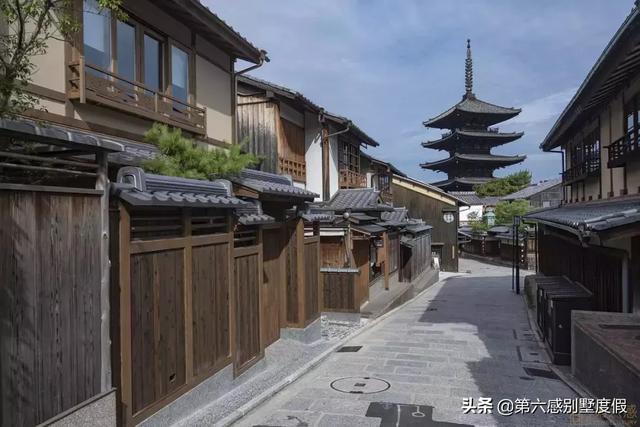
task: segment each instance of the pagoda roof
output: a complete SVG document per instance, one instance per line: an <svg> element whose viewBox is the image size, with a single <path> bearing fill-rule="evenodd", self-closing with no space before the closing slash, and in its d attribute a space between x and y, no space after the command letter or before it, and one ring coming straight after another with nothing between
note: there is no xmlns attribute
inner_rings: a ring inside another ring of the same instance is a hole
<svg viewBox="0 0 640 427"><path fill-rule="evenodd" d="M451 166L453 166L461 162L463 163L476 164L485 164L492 167L497 168L515 164L521 162L526 159L526 156L504 156L488 154L461 154L455 153L453 156L440 160L434 162L424 163L420 165L422 168L436 170L447 170Z"/></svg>
<svg viewBox="0 0 640 427"><path fill-rule="evenodd" d="M455 141L459 141L465 143L473 143L480 142L492 147L508 143L518 139L524 135L524 132L517 132L501 133L496 131L480 130L473 130L455 129L454 131L444 134L442 138L437 140L423 142L422 146L426 148L439 149L445 149Z"/></svg>
<svg viewBox="0 0 640 427"><path fill-rule="evenodd" d="M507 120L519 114L522 110L518 108L503 107L477 99L473 93L468 93L463 96L462 101L435 117L423 122L424 126L428 127L446 129L456 129L472 123L490 126Z"/></svg>
<svg viewBox="0 0 640 427"><path fill-rule="evenodd" d="M458 190L471 189L474 185L483 184L490 181L494 180L496 178L488 177L455 177L457 178L448 179L443 181L435 182L431 184L442 189L446 191Z"/></svg>

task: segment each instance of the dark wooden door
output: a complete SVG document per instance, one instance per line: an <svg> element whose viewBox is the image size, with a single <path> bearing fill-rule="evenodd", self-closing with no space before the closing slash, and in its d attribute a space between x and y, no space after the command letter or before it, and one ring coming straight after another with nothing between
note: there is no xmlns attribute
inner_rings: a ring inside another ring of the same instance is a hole
<svg viewBox="0 0 640 427"><path fill-rule="evenodd" d="M261 292L263 271L262 260L262 250L261 245L256 245L234 249L234 284L236 291L236 331L234 368L236 376L243 372L261 359L264 353L261 335Z"/></svg>

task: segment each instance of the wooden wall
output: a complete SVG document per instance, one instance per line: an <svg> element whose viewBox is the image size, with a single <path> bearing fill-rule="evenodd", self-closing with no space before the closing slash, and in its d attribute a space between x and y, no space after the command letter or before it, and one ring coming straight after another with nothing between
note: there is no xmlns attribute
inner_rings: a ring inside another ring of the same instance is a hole
<svg viewBox="0 0 640 427"><path fill-rule="evenodd" d="M272 102L266 102L266 97L256 96L238 98L237 118L238 124L238 142L246 141L246 150L263 158L260 169L267 172L274 173L278 173L278 155L277 138L278 132L277 128L280 116L278 106Z"/></svg>
<svg viewBox="0 0 640 427"><path fill-rule="evenodd" d="M418 276L431 267L431 260L432 256L431 245L431 239L429 233L425 233L414 238L414 246L410 248L403 246L401 250L400 271L399 275L400 281L406 282L410 282L416 279Z"/></svg>
<svg viewBox="0 0 640 427"><path fill-rule="evenodd" d="M619 250L592 246L582 247L575 238L559 233L552 232L545 226L539 226L539 255L540 271L546 275L565 275L571 279L582 284L594 294L593 301L593 309L597 311L605 311L618 312L622 311L622 260L623 252Z"/></svg>
<svg viewBox="0 0 640 427"><path fill-rule="evenodd" d="M0 190L0 316L0 425L5 426L29 426L38 424L98 394L101 390L100 293L100 212L100 197L95 195L50 193Z"/></svg>
<svg viewBox="0 0 640 427"><path fill-rule="evenodd" d="M392 273L398 270L399 265L399 261L400 253L399 255L400 248L400 244L399 233L389 233L388 238L388 254L389 272Z"/></svg>
<svg viewBox="0 0 640 427"><path fill-rule="evenodd" d="M279 227L263 230L263 262L264 270L263 275L262 316L264 332L264 337L265 347L280 339L280 328L286 326L286 307L284 303L286 296L286 274L285 270L286 266L285 249L284 242L285 232L284 227Z"/></svg>
<svg viewBox="0 0 640 427"><path fill-rule="evenodd" d="M320 236L304 238L304 281L305 293L304 297L305 315L304 323L307 324L316 319L320 316L321 298L320 285L321 287L320 279Z"/></svg>
<svg viewBox="0 0 640 427"><path fill-rule="evenodd" d="M322 273L323 285L323 306L322 311L349 312L358 312L360 306L357 302L356 295L356 287L355 282L357 275L353 273Z"/></svg>
<svg viewBox="0 0 640 427"><path fill-rule="evenodd" d="M396 184L392 184L393 202L394 206L402 206L407 207L410 217L423 219L428 224L433 226L432 233L432 243L443 243L442 256L440 263L442 271L458 271L457 231L458 223L457 207L455 206L411 190ZM448 224L443 220L443 210L451 210L455 211L456 221Z"/></svg>

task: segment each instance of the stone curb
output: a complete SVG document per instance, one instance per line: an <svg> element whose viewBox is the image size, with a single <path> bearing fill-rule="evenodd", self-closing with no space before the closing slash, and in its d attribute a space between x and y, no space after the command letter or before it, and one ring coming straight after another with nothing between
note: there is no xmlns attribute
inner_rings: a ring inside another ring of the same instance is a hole
<svg viewBox="0 0 640 427"><path fill-rule="evenodd" d="M453 274L450 276L448 275L445 279L439 280L416 295L411 299L386 313L370 321L363 327L356 331L352 334L345 337L302 367L291 375L274 385L233 412L223 419L215 423L213 427L226 427L238 421L251 411L310 371L317 366L346 342L358 336L367 331L373 326L381 322L389 317L397 311L412 303L416 302L416 299L431 290L435 288L435 285L450 277L458 274Z"/></svg>

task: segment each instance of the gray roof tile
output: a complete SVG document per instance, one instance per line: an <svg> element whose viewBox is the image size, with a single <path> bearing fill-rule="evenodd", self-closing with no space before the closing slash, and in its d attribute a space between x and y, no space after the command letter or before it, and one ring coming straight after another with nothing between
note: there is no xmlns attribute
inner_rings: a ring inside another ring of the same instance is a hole
<svg viewBox="0 0 640 427"><path fill-rule="evenodd" d="M508 195L502 197L501 200L510 200L527 199L534 195L553 187L562 184L562 178L556 178L537 183L529 186L521 190Z"/></svg>
<svg viewBox="0 0 640 427"><path fill-rule="evenodd" d="M621 226L640 222L640 197L635 197L625 198L617 200L613 199L611 200L565 205L557 208L534 211L524 216L525 218L563 225L583 231L602 231Z"/></svg>
<svg viewBox="0 0 640 427"><path fill-rule="evenodd" d="M342 189L337 191L329 201L320 205L324 209L329 209L337 212L341 212L346 210L357 211L389 211L393 210L393 206L382 203L379 192L371 188L361 188L359 189Z"/></svg>
<svg viewBox="0 0 640 427"><path fill-rule="evenodd" d="M254 201L248 202L244 205L235 209L235 212L238 217L238 222L244 225L250 225L267 224L274 223L275 219L268 215L263 212L261 203L255 199Z"/></svg>
<svg viewBox="0 0 640 427"><path fill-rule="evenodd" d="M312 200L318 196L317 194L302 188L296 187L290 177L256 170L245 169L237 176L230 179L235 183L244 186L260 193L280 196L300 198L308 200Z"/></svg>

